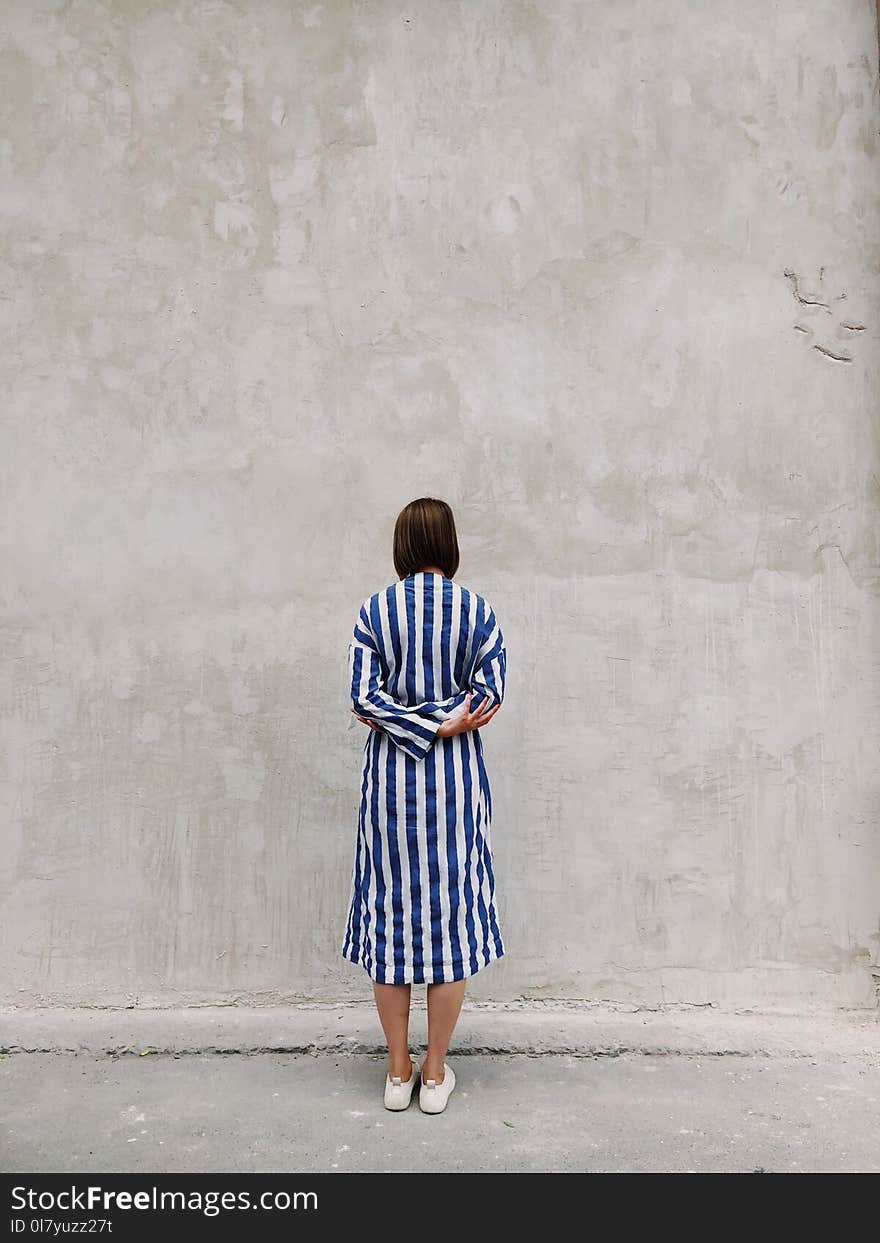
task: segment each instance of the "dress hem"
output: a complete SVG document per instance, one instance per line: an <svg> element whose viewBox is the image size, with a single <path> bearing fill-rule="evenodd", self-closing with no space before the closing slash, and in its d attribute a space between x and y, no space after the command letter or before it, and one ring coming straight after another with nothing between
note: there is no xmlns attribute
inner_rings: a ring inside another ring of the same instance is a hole
<svg viewBox="0 0 880 1243"><path fill-rule="evenodd" d="M407 984L425 984L453 982L471 977L506 955L503 946L499 949L491 948L488 958L479 960L475 969L469 961L451 965L452 975L448 974L447 963L442 966L439 980L434 978L436 973L432 970L427 972L423 971L417 975L413 973L401 980L393 979L396 973L394 967L387 973L384 964L367 967L359 954L342 952L342 957L363 969L373 981L378 983ZM386 979L388 973L393 977L390 981Z"/></svg>

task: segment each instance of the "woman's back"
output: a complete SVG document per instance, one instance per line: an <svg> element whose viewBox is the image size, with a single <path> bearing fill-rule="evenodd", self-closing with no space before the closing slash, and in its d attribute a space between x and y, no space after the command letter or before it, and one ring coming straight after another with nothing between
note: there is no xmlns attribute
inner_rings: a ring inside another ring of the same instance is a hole
<svg viewBox="0 0 880 1243"><path fill-rule="evenodd" d="M430 701L440 703L475 685L474 676L478 662L485 658L500 635L493 610L483 597L437 572L418 571L373 594L362 605L359 620L365 638L372 640L379 658L384 688L405 707ZM490 693L503 684L503 671L497 665L489 670ZM503 658L502 646L497 642L499 659Z"/></svg>

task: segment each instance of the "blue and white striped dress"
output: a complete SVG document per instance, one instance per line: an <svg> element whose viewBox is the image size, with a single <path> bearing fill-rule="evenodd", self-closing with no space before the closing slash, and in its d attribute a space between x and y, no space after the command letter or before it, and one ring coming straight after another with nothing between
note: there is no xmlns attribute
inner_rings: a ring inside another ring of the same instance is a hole
<svg viewBox="0 0 880 1243"><path fill-rule="evenodd" d="M351 902L341 955L363 966L373 980L388 984L449 982L471 976L504 953L496 910L490 835L492 804L480 729L448 737L436 737L438 727L472 690L472 710L488 697L493 704L503 701L507 649L493 609L482 597L438 573L421 570L372 595L361 606L348 651L352 705L358 714L378 723L380 731L367 727Z"/></svg>

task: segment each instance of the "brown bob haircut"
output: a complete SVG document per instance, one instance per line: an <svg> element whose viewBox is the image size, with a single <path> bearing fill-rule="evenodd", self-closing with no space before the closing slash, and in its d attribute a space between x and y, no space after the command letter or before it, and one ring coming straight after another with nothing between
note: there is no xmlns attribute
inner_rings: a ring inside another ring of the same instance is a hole
<svg viewBox="0 0 880 1243"><path fill-rule="evenodd" d="M401 579L430 566L435 566L442 570L445 577L452 579L459 567L459 549L453 512L446 502L430 497L423 497L412 501L403 508L396 519L393 541L393 558L396 571Z"/></svg>

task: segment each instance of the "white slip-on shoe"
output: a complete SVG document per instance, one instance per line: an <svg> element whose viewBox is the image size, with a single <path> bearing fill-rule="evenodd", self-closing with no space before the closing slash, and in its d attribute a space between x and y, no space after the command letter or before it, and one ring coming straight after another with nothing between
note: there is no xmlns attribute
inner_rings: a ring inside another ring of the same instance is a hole
<svg viewBox="0 0 880 1243"><path fill-rule="evenodd" d="M420 1067L412 1061L411 1077L406 1081L402 1081L400 1077L391 1077L387 1073L384 1094L384 1108L395 1111L404 1110L409 1106L416 1082L420 1080Z"/></svg>
<svg viewBox="0 0 880 1243"><path fill-rule="evenodd" d="M444 1062L444 1079L438 1083L432 1079L421 1083L419 1101L420 1107L423 1112L431 1114L438 1114L445 1110L449 1097L454 1089L456 1081L454 1071Z"/></svg>

